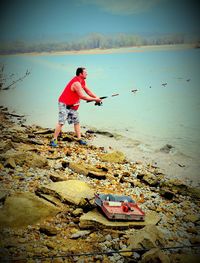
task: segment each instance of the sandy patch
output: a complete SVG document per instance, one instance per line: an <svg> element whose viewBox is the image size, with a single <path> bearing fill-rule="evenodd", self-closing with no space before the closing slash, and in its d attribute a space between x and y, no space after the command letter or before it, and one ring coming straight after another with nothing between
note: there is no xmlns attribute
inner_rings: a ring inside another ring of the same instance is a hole
<svg viewBox="0 0 200 263"><path fill-rule="evenodd" d="M161 45L141 46L135 46L120 48L101 49L99 48L86 50L62 51L38 52L20 53L12 54L0 55L1 56L13 56L17 55L34 56L56 56L73 55L100 54L104 54L123 53L144 52L147 51L157 51L173 49L182 49L195 48L194 44L175 44L173 45Z"/></svg>

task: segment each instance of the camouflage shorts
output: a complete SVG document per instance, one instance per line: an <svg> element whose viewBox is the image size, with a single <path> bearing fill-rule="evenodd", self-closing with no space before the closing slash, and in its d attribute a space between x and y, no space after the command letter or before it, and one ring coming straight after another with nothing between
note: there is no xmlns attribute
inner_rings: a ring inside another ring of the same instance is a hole
<svg viewBox="0 0 200 263"><path fill-rule="evenodd" d="M75 124L79 123L79 116L77 110L69 109L67 109L65 104L59 102L58 105L59 109L59 113L58 120L59 124L65 124L66 120L68 121L68 124Z"/></svg>

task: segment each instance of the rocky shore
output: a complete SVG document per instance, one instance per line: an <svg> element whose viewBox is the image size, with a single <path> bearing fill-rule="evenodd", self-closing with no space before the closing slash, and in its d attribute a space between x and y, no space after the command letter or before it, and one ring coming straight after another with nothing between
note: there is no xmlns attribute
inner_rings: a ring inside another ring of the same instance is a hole
<svg viewBox="0 0 200 263"><path fill-rule="evenodd" d="M59 140L59 148L50 148L49 143L54 130L37 126L24 124L22 116L11 114L5 108L1 107L0 118L1 133L0 152L0 226L1 230L0 251L1 262L114 262L122 263L127 262L173 262L198 262L200 250L200 189L175 178L168 179L155 164L138 161L128 161L122 152L110 150L92 145L80 147L72 133L63 133ZM141 222L115 222L107 220L94 205L94 193L111 193L131 196L146 214L145 221ZM84 136L90 141L95 135L87 131Z"/></svg>

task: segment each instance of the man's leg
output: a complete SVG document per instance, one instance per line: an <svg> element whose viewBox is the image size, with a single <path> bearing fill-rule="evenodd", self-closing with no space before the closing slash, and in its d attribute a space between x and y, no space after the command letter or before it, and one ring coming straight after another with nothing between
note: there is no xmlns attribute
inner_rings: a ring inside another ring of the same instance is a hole
<svg viewBox="0 0 200 263"><path fill-rule="evenodd" d="M63 126L63 124L58 123L55 129L54 135L54 139L57 140L57 138L61 131Z"/></svg>
<svg viewBox="0 0 200 263"><path fill-rule="evenodd" d="M70 112L72 113L70 117L70 119L68 114L68 122L70 123L74 123L74 130L76 134L79 144L83 145L87 145L87 143L86 142L81 140L81 131L79 119L78 113L79 112L75 111Z"/></svg>
<svg viewBox="0 0 200 263"><path fill-rule="evenodd" d="M81 132L80 127L80 123L75 123L74 126L74 130L79 141L81 138Z"/></svg>
<svg viewBox="0 0 200 263"><path fill-rule="evenodd" d="M80 129L81 131L80 127L80 123L76 123L75 125L74 123L74 128L76 135L78 139L79 144L83 145L87 145L87 143L85 141L81 140L81 133Z"/></svg>
<svg viewBox="0 0 200 263"><path fill-rule="evenodd" d="M52 141L51 139L50 145L53 147L57 147L58 146L57 142L57 138L63 126L63 124L58 123L56 127L54 133L54 137Z"/></svg>

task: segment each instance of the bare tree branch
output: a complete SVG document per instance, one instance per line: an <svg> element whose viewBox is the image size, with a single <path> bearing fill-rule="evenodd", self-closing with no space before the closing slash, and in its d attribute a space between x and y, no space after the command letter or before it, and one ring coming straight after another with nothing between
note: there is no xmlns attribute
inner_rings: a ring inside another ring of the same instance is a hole
<svg viewBox="0 0 200 263"><path fill-rule="evenodd" d="M0 91L3 90L9 90L12 86L21 81L29 75L30 75L30 71L28 70L25 72L27 73L23 74L25 75L15 80L11 83L6 85L6 82L14 77L14 74L9 74L11 75L7 76L4 74L4 68L5 68L3 64L0 69Z"/></svg>

